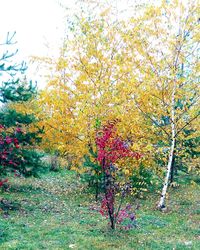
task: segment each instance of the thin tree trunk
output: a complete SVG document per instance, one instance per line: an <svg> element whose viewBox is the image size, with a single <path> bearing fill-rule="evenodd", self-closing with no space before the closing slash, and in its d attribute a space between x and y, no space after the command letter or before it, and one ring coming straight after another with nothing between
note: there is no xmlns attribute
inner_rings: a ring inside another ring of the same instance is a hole
<svg viewBox="0 0 200 250"><path fill-rule="evenodd" d="M102 168L104 172L104 189L108 212L108 214L111 226L112 229L115 230L115 221L114 210L115 192L114 187L112 181L113 181L112 178L111 172L109 167L106 168L105 163L105 159L104 157L102 164Z"/></svg>
<svg viewBox="0 0 200 250"><path fill-rule="evenodd" d="M97 202L98 201L99 189L99 184L98 180L96 180L95 187L95 201Z"/></svg>
<svg viewBox="0 0 200 250"><path fill-rule="evenodd" d="M170 178L170 184L172 184L174 180L175 164L175 155L174 155L172 160L172 164Z"/></svg>
<svg viewBox="0 0 200 250"><path fill-rule="evenodd" d="M176 159L176 144L177 144L175 139L174 152L174 153L172 161L172 166L170 178L170 184L174 181L174 177L176 173L177 175Z"/></svg>
<svg viewBox="0 0 200 250"><path fill-rule="evenodd" d="M114 231L115 227L115 222L114 211L114 207L115 193L112 181L112 177L110 172L105 174L106 178L106 186L105 195L107 202L107 207L110 221L111 225L111 227Z"/></svg>
<svg viewBox="0 0 200 250"><path fill-rule="evenodd" d="M171 104L171 134L172 136L171 141L170 152L167 167L167 172L165 178L163 187L160 199L158 206L159 209L161 209L165 208L165 202L167 191L169 184L170 176L173 162L175 147L176 137L175 118L175 97L176 83L174 83L173 90L172 89Z"/></svg>
<svg viewBox="0 0 200 250"><path fill-rule="evenodd" d="M176 154L175 156L176 151L175 153L176 149L176 142L175 140L174 152L172 162L171 172L170 177L170 184L173 183L174 179L174 176L176 172L175 166L175 162Z"/></svg>
<svg viewBox="0 0 200 250"><path fill-rule="evenodd" d="M169 183L170 176L172 165L174 151L175 139L176 138L174 138L171 143L171 146L169 158L167 168L167 173L165 178L163 187L161 196L160 201L158 205L158 208L161 209L165 208L165 200L166 196Z"/></svg>

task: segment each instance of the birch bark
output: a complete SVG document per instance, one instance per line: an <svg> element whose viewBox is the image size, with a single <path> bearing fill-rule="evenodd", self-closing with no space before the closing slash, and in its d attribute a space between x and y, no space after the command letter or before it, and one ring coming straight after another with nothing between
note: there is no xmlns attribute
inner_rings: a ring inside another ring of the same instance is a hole
<svg viewBox="0 0 200 250"><path fill-rule="evenodd" d="M160 199L158 206L159 209L161 209L165 208L165 203L167 191L169 184L170 176L172 168L174 153L175 149L176 135L175 118L175 98L176 84L174 81L173 91L172 89L171 104L171 141L170 152L167 167L166 174L162 191Z"/></svg>

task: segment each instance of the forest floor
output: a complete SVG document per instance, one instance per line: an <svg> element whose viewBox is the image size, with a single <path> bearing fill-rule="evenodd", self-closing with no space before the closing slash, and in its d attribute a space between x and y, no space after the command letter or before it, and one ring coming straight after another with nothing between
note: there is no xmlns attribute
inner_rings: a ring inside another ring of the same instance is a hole
<svg viewBox="0 0 200 250"><path fill-rule="evenodd" d="M75 173L64 170L57 173L51 172L39 178L10 178L10 190L4 192L0 191L0 250L15 249L24 249L28 250L43 249L53 250L62 249L69 249L92 250L98 249L110 250L118 249L123 250L134 249L138 250L151 249L169 249L173 250L196 249L200 250L200 189L199 180L193 181L190 177L180 178L181 183L179 187L171 189L168 199L168 209L164 212L156 211L156 204L160 196L155 192L142 199L132 199L132 204L135 206L139 204L140 208L136 211L137 221L137 227L129 230L116 229L114 232L109 229L107 221L96 210L90 209L94 206L93 196L87 190L84 185L79 182Z"/></svg>

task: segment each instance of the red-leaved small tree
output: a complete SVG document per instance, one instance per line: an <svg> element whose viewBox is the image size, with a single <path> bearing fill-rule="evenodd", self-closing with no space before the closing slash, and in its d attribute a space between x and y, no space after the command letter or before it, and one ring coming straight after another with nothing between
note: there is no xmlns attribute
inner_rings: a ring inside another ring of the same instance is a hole
<svg viewBox="0 0 200 250"><path fill-rule="evenodd" d="M120 191L122 198L130 191L130 186L128 182L121 188L119 182L118 184L116 178L118 173L117 169L115 165L120 159L128 157L132 157L138 159L141 157L141 154L134 152L130 150L128 145L117 133L116 122L117 124L118 120L107 122L98 132L96 137L97 153L97 159L102 168L102 171L104 175L104 190L105 196L102 202L100 213L104 216L108 217L110 221L111 228L115 230L116 223L121 223L125 218L129 218L131 221L135 221L135 215L131 211L131 205L127 206L125 209L121 209L121 202L117 210L115 206L116 202L115 195L116 197L116 192Z"/></svg>
<svg viewBox="0 0 200 250"><path fill-rule="evenodd" d="M16 171L16 169L20 162L20 155L19 153L20 149L20 145L19 141L17 137L20 136L21 132L21 130L20 128L16 128L14 132L8 132L4 126L0 124L0 177L5 175L9 172ZM4 185L8 180L9 179L0 179L0 187Z"/></svg>

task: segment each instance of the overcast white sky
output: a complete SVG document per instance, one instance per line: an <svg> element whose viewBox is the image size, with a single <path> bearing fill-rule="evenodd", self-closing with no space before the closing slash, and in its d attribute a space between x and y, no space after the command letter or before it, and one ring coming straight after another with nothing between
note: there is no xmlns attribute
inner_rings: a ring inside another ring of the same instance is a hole
<svg viewBox="0 0 200 250"><path fill-rule="evenodd" d="M16 46L19 50L18 57L28 62L30 56L35 56L58 55L60 46L62 42L62 37L64 34L66 17L65 19L66 12L59 4L60 1L67 7L74 8L75 0L0 0L0 43L6 39L7 31L12 32L16 31L15 39L18 42ZM33 80L37 80L40 86L42 87L44 78L41 79L39 72L35 70L32 64L27 72L27 73ZM119 0L121 3L127 0ZM46 48L48 43L50 49Z"/></svg>
<svg viewBox="0 0 200 250"><path fill-rule="evenodd" d="M17 31L17 39L19 44L23 49L23 53L29 54L42 53L42 48L44 43L46 39L54 43L60 34L63 26L63 19L64 13L62 9L58 4L56 0L0 0L0 34L1 36L8 31ZM29 51L31 47L32 52Z"/></svg>
<svg viewBox="0 0 200 250"><path fill-rule="evenodd" d="M64 33L64 19L65 13L64 9L60 7L57 0L0 0L0 43L6 39L7 32L17 31L15 38L18 42L16 47L19 49L18 56L28 62L28 58L33 55L44 56L50 54L57 55L59 50L59 45L62 41L62 37ZM34 80L38 80L39 76L33 72L32 73L29 68L29 73ZM65 2L70 6L73 1L69 0ZM47 49L46 44L49 44L50 50Z"/></svg>
<svg viewBox="0 0 200 250"><path fill-rule="evenodd" d="M64 34L66 17L65 19L66 12L59 4L60 1L67 7L74 9L75 0L0 0L0 44L6 38L7 32L17 32L15 38L18 42L16 46L19 50L18 57L28 62L30 56L41 56L52 55L56 56L59 52L59 48L62 43L62 37ZM44 84L44 78L41 79L40 75L31 64L27 73L31 78L33 80L37 80L41 88ZM132 2L151 1L149 0L113 0L113 3L120 9L126 9L128 2L134 3ZM49 45L49 49L47 48L47 44Z"/></svg>

